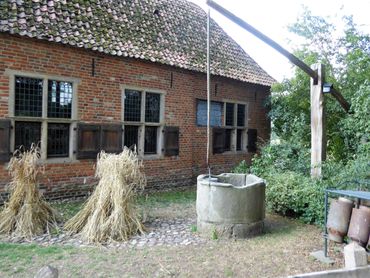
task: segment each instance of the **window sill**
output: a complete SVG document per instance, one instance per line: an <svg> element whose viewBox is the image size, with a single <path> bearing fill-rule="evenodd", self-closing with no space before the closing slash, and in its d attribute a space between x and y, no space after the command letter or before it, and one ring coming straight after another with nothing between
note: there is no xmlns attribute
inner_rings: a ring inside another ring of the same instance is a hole
<svg viewBox="0 0 370 278"><path fill-rule="evenodd" d="M250 153L246 150L240 150L238 151L226 151L222 153L219 154L223 155L232 155L245 154Z"/></svg>
<svg viewBox="0 0 370 278"><path fill-rule="evenodd" d="M149 155L140 156L141 159L144 160L155 160L162 159L164 156L161 154L149 154L151 155L147 154Z"/></svg>
<svg viewBox="0 0 370 278"><path fill-rule="evenodd" d="M77 163L81 161L68 157L63 157L65 158L50 158L42 160L41 159L41 164L66 164Z"/></svg>

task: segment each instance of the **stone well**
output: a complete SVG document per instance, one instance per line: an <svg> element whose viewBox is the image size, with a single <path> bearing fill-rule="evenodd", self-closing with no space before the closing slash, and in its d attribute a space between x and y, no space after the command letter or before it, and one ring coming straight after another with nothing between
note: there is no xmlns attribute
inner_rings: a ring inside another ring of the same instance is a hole
<svg viewBox="0 0 370 278"><path fill-rule="evenodd" d="M218 237L237 238L243 238L261 233L263 230L265 214L265 184L264 180L254 175L226 173L215 176L211 176L210 180L207 175L200 175L197 179L197 198L196 202L197 218L197 228L200 233L209 236L216 233Z"/></svg>

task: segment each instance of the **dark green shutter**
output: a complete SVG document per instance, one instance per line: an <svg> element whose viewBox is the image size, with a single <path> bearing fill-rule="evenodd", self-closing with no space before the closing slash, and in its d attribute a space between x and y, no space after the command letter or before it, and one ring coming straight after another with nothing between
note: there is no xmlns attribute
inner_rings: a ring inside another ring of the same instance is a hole
<svg viewBox="0 0 370 278"><path fill-rule="evenodd" d="M165 156L174 156L179 155L179 127L169 127L169 126L164 128L164 152Z"/></svg>
<svg viewBox="0 0 370 278"><path fill-rule="evenodd" d="M99 125L93 124L85 124L82 123L78 124L78 143L77 158L79 159L83 159L96 158L101 148L100 127Z"/></svg>
<svg viewBox="0 0 370 278"><path fill-rule="evenodd" d="M0 162L5 162L9 161L10 157L10 130L11 124L10 120L3 119L1 120L0 121Z"/></svg>

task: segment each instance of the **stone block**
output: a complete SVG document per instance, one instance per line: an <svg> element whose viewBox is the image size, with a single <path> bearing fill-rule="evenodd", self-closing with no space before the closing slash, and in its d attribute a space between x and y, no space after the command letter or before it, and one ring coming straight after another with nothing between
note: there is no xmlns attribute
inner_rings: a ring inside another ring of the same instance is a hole
<svg viewBox="0 0 370 278"><path fill-rule="evenodd" d="M58 273L58 269L53 267L49 265L40 269L37 274L36 274L34 278L58 278L59 274Z"/></svg>
<svg viewBox="0 0 370 278"><path fill-rule="evenodd" d="M367 255L366 250L357 243L356 242L352 242L344 247L345 268L349 269L364 266L368 265L367 264Z"/></svg>

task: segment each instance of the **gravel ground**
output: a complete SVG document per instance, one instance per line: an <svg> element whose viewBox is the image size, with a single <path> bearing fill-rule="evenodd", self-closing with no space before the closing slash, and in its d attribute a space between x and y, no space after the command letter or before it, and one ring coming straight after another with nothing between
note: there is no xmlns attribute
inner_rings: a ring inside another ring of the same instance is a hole
<svg viewBox="0 0 370 278"><path fill-rule="evenodd" d="M183 219L179 218L176 219L155 219L149 222L145 222L146 232L145 234L135 236L126 242L115 242L104 245L102 245L108 248L122 248L133 247L142 248L156 246L167 246L190 245L197 245L205 243L207 241L192 230L196 226L196 222L194 218ZM45 234L29 239L14 237L6 237L4 236L0 238L3 242L26 244L34 243L43 246L59 245L79 247L96 246L85 242L77 235L71 236L65 233L62 233L57 235L51 235Z"/></svg>

